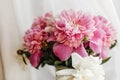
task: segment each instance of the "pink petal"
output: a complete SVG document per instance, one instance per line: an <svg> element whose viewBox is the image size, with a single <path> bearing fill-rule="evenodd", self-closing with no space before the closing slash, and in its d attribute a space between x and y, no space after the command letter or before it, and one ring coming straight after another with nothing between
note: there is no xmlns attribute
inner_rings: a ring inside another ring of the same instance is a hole
<svg viewBox="0 0 120 80"><path fill-rule="evenodd" d="M96 53L100 53L102 49L102 43L101 39L97 39L95 38L91 40L90 43L90 48Z"/></svg>
<svg viewBox="0 0 120 80"><path fill-rule="evenodd" d="M105 59L107 57L108 53L109 47L104 46L102 49L101 53L100 54L100 58Z"/></svg>
<svg viewBox="0 0 120 80"><path fill-rule="evenodd" d="M105 36L105 32L103 30L99 29L100 30L96 30L94 33L94 37L97 38L101 39Z"/></svg>
<svg viewBox="0 0 120 80"><path fill-rule="evenodd" d="M53 16L51 11L47 13L46 12L45 17L52 17Z"/></svg>
<svg viewBox="0 0 120 80"><path fill-rule="evenodd" d="M86 49L89 45L89 40L88 42L84 42L83 44Z"/></svg>
<svg viewBox="0 0 120 80"><path fill-rule="evenodd" d="M55 33L50 33L50 35L47 40L47 42L54 41L56 40L54 34Z"/></svg>
<svg viewBox="0 0 120 80"><path fill-rule="evenodd" d="M70 47L63 44L56 43L53 47L53 51L56 56L62 61L64 61L68 59L69 59L70 56L73 50L74 49Z"/></svg>
<svg viewBox="0 0 120 80"><path fill-rule="evenodd" d="M64 26L65 28L65 23L60 20L57 20L56 23L56 28L60 30L63 30Z"/></svg>
<svg viewBox="0 0 120 80"><path fill-rule="evenodd" d="M37 67L39 63L42 56L42 52L40 52L38 53L32 54L30 57L30 62L33 67Z"/></svg>
<svg viewBox="0 0 120 80"><path fill-rule="evenodd" d="M78 48L76 48L74 52L77 52L80 56L84 57L88 56L88 55L82 43Z"/></svg>

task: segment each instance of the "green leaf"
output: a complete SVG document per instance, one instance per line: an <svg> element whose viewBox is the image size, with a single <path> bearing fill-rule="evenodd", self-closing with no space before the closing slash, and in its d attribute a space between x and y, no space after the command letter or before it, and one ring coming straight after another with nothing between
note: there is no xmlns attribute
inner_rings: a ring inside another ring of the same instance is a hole
<svg viewBox="0 0 120 80"><path fill-rule="evenodd" d="M56 71L58 71L64 69L68 69L68 67L64 66L60 65L62 66L54 66L56 67Z"/></svg>
<svg viewBox="0 0 120 80"><path fill-rule="evenodd" d="M91 48L90 50L90 47L87 47L86 50L88 54L88 55L92 55L94 53Z"/></svg>
<svg viewBox="0 0 120 80"><path fill-rule="evenodd" d="M114 44L111 45L110 48L111 49L116 46L117 42L117 40L115 40Z"/></svg>
<svg viewBox="0 0 120 80"><path fill-rule="evenodd" d="M110 60L111 57L110 57L103 59L101 64L103 64L107 62L109 60Z"/></svg>
<svg viewBox="0 0 120 80"><path fill-rule="evenodd" d="M45 65L45 63L41 63L41 67L44 67Z"/></svg>
<svg viewBox="0 0 120 80"><path fill-rule="evenodd" d="M30 53L26 51L24 53L27 58L29 59L30 57Z"/></svg>
<svg viewBox="0 0 120 80"><path fill-rule="evenodd" d="M69 68L73 68L72 65L72 58L70 57L65 64L67 64L65 66Z"/></svg>
<svg viewBox="0 0 120 80"><path fill-rule="evenodd" d="M27 63L23 55L22 56L23 61L27 66Z"/></svg>
<svg viewBox="0 0 120 80"><path fill-rule="evenodd" d="M68 66L69 64L69 62L67 61L65 61L65 65Z"/></svg>
<svg viewBox="0 0 120 80"><path fill-rule="evenodd" d="M96 57L100 56L100 53L98 53L92 56Z"/></svg>
<svg viewBox="0 0 120 80"><path fill-rule="evenodd" d="M54 64L55 65L57 66L61 64L63 62L59 61L55 61Z"/></svg>

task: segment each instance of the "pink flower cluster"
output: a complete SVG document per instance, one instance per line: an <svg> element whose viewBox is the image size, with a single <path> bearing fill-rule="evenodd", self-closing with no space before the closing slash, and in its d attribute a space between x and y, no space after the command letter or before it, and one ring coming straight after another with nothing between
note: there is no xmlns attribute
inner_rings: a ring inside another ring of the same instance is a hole
<svg viewBox="0 0 120 80"><path fill-rule="evenodd" d="M73 52L77 52L79 54L83 57L89 56L86 50L87 46L88 47L95 53L93 54L100 54L100 58L104 58L103 59L107 57L108 51L111 45L112 44L113 44L116 38L116 34L114 29L110 23L103 17L99 16L92 16L89 14L84 13L80 11L76 12L72 10L64 11L66 10L62 11L60 15L55 17L50 13L45 14L45 16L38 17L34 22L31 28L26 33L24 37L24 42L25 40L24 46L30 53L31 55L30 60L31 64L35 67L37 66L40 60L40 59L44 54L41 49L43 45L42 44L43 42L48 43L52 41L56 42L55 43L53 46L53 51L54 55L58 57L61 61L65 61L65 60L69 59L69 58Z"/></svg>
<svg viewBox="0 0 120 80"><path fill-rule="evenodd" d="M43 54L42 51L39 50L42 48L42 43L44 43L48 38L48 32L45 30L46 26L52 25L52 20L51 22L52 14L50 13L46 13L44 17L42 16L41 16L34 20L34 23L33 23L31 28L25 33L24 40L25 43L23 44L26 50L30 52L31 56L30 57L30 61L32 65L36 67L37 66L39 62L41 57L42 57Z"/></svg>
<svg viewBox="0 0 120 80"><path fill-rule="evenodd" d="M94 18L95 24L94 24L96 28L96 32L95 30L94 35L92 38L93 39L88 40L90 41L90 48L96 53L100 53L100 57L104 59L105 58L106 58L111 45L112 44L113 44L116 38L116 34L115 30L112 26L104 17L100 16L95 16Z"/></svg>

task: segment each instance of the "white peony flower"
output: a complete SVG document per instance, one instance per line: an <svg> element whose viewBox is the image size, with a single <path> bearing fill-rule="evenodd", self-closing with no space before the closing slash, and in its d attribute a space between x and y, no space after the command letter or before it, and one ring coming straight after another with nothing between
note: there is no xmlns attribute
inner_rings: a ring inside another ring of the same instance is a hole
<svg viewBox="0 0 120 80"><path fill-rule="evenodd" d="M57 80L104 80L105 73L102 65L99 64L101 64L101 60L97 57L88 56L88 57L83 58L76 53L72 53L72 66L76 69L64 69L56 72L57 76L58 76Z"/></svg>

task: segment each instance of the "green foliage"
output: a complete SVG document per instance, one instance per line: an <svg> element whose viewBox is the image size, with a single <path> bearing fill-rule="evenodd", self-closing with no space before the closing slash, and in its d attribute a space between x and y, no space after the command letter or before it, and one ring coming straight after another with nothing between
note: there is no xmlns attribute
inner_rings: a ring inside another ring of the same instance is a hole
<svg viewBox="0 0 120 80"><path fill-rule="evenodd" d="M111 49L116 46L117 42L117 40L115 40L115 42L110 46L110 50Z"/></svg>
<svg viewBox="0 0 120 80"><path fill-rule="evenodd" d="M26 56L29 60L30 54L29 52L24 50L25 49L21 50L23 49L19 49L17 52L18 55L22 56L23 61L27 66L27 63L25 59Z"/></svg>
<svg viewBox="0 0 120 80"><path fill-rule="evenodd" d="M41 50L43 53L43 55L40 60L39 65L35 68L37 69L40 67L38 66L44 67L46 64L55 66L59 71L59 69L68 68L73 68L72 65L72 61L71 57L67 60L66 61L62 61L57 57L54 55L53 50L53 46L55 42L53 41L51 42L44 42L43 41ZM30 53L24 49L19 49L17 52L17 54L22 56L23 60L23 61L26 65L27 63L25 60L24 56L26 56L29 60L30 56ZM89 55L93 55L94 57L98 57L100 54L101 53L95 54L94 53L90 47L88 46L86 49L86 50L88 54ZM103 64L107 62L111 57L110 57L103 59L101 64ZM117 44L117 40L115 40L115 43L111 45L110 49L111 49ZM87 39L86 37L84 41L87 41Z"/></svg>
<svg viewBox="0 0 120 80"><path fill-rule="evenodd" d="M93 50L89 48L91 47L87 47L86 49L86 53L87 52L89 56L93 54L95 52L91 51Z"/></svg>
<svg viewBox="0 0 120 80"><path fill-rule="evenodd" d="M103 59L101 64L103 64L110 60L111 57L110 57Z"/></svg>
<svg viewBox="0 0 120 80"><path fill-rule="evenodd" d="M40 50L42 50L44 55L43 56L40 61L40 62L39 66L44 67L45 65L46 64L53 65L57 67L58 66L66 67L71 68L72 68L72 64L71 57L66 61L60 61L60 59L55 56L53 52L53 46L55 42L48 42L50 43L46 43L48 44L46 48L45 47Z"/></svg>

